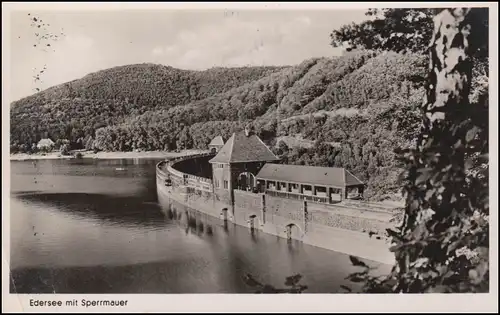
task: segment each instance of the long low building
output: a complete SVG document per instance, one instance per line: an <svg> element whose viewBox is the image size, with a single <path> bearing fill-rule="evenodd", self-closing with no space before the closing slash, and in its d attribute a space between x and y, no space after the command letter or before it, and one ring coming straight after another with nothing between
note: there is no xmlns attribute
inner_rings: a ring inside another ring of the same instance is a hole
<svg viewBox="0 0 500 315"><path fill-rule="evenodd" d="M365 184L355 176L344 168L291 165L266 163L260 170L256 176L257 186L258 191L270 195L279 197L305 200L321 203L330 204L340 202L344 199L356 199L362 197Z"/></svg>

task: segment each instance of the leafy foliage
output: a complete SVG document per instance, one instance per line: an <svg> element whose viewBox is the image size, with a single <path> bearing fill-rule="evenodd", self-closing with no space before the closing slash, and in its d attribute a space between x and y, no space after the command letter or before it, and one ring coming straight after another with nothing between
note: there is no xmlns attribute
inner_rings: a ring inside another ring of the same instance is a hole
<svg viewBox="0 0 500 315"><path fill-rule="evenodd" d="M54 140L65 138L70 140L73 148L79 138L95 137L95 131L99 128L123 123L127 117L135 117L151 109L168 108L183 105L195 100L199 100L255 80L280 69L272 67L236 68L229 69L215 68L204 71L189 71L176 69L171 67L149 64L140 64L116 67L90 74L80 79L56 86L12 103L11 110L11 143L16 145L36 143L43 138L50 138Z"/></svg>
<svg viewBox="0 0 500 315"><path fill-rule="evenodd" d="M401 227L394 231L388 230L394 241L392 249L395 253L397 262L390 275L381 279L370 277L366 271L351 278L364 283L365 292L487 292L489 288L489 214L488 191L488 118L487 89L480 92L476 103L471 104L469 90L473 73L471 60L484 45L469 39L477 34L477 9L446 9L435 18L436 25L431 43L429 72L426 101L423 106L423 123L415 149L401 151L401 160L405 163L406 173L405 194L407 198L404 221ZM462 58L453 58L453 54L446 54L450 48Z"/></svg>
<svg viewBox="0 0 500 315"><path fill-rule="evenodd" d="M335 47L345 47L349 49L360 48L374 50L382 50L406 53L406 52L423 53L427 51L427 47L432 37L433 25L433 18L437 9L435 8L387 8L385 9L370 9L366 12L367 20L359 24L353 23L345 25L331 33L331 44ZM475 58L483 59L488 57L488 39L489 29L488 8L475 8L474 12L471 12L471 27L476 30L475 36L471 37L471 44L477 47L474 53Z"/></svg>

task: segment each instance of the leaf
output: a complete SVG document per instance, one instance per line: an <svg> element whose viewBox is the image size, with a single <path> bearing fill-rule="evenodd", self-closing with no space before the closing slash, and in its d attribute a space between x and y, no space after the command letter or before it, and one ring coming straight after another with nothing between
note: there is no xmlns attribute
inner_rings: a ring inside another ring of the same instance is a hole
<svg viewBox="0 0 500 315"><path fill-rule="evenodd" d="M399 244L392 246L389 248L390 252L395 252L399 250L399 249L403 247L403 245L402 244Z"/></svg>
<svg viewBox="0 0 500 315"><path fill-rule="evenodd" d="M425 182L431 177L432 173L432 169L428 168L422 168L417 170L417 174L419 174L416 180L415 184L418 185Z"/></svg>
<svg viewBox="0 0 500 315"><path fill-rule="evenodd" d="M386 231L388 235L389 236L397 240L400 240L401 238L401 237L398 231L397 231L390 229L386 229Z"/></svg>
<svg viewBox="0 0 500 315"><path fill-rule="evenodd" d="M473 283L476 283L479 278L479 274L476 270L472 269L470 270L469 271L469 277Z"/></svg>
<svg viewBox="0 0 500 315"><path fill-rule="evenodd" d="M340 287L345 290L349 292L352 292L352 289L344 285L341 285Z"/></svg>
<svg viewBox="0 0 500 315"><path fill-rule="evenodd" d="M356 257L354 256L349 255L351 256L349 256L351 263L355 266L359 266L368 268L368 266L363 262Z"/></svg>
<svg viewBox="0 0 500 315"><path fill-rule="evenodd" d="M427 200L427 201L431 199L431 198L436 192L436 190L434 189L430 189L426 191L425 199Z"/></svg>
<svg viewBox="0 0 500 315"><path fill-rule="evenodd" d="M351 278L360 277L358 276L363 276L367 275L367 270L366 270L362 272L356 272L351 274L346 277L345 278L345 279L350 280Z"/></svg>
<svg viewBox="0 0 500 315"><path fill-rule="evenodd" d="M285 285L288 286L294 286L301 280L302 276L303 275L297 274L286 278Z"/></svg>
<svg viewBox="0 0 500 315"><path fill-rule="evenodd" d="M468 158L467 160L466 158L465 165L465 169L470 169L474 166L474 162L473 158Z"/></svg>
<svg viewBox="0 0 500 315"><path fill-rule="evenodd" d="M474 139L476 135L479 131L479 129L476 125L469 130L467 131L466 136L466 142L470 142Z"/></svg>
<svg viewBox="0 0 500 315"><path fill-rule="evenodd" d="M450 202L452 204L456 202L457 200L456 196L454 193L451 197Z"/></svg>
<svg viewBox="0 0 500 315"><path fill-rule="evenodd" d="M423 257L418 259L414 262L413 266L417 268L421 267L429 262L429 258L425 257Z"/></svg>
<svg viewBox="0 0 500 315"><path fill-rule="evenodd" d="M365 280L366 279L356 276L354 277L350 277L349 280L353 282L359 283L360 282L364 282Z"/></svg>
<svg viewBox="0 0 500 315"><path fill-rule="evenodd" d="M451 253L457 249L461 244L460 240L458 240L453 242L448 246L447 250L447 254L450 255L450 253Z"/></svg>

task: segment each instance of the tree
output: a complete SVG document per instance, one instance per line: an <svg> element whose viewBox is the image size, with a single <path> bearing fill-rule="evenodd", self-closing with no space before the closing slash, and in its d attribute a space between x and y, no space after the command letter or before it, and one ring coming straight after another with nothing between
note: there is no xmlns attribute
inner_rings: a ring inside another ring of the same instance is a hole
<svg viewBox="0 0 500 315"><path fill-rule="evenodd" d="M484 103L470 104L469 93L472 71L472 56L479 48L471 38L474 33L474 9L445 9L434 18L434 29L429 51L430 63L426 101L422 107L422 126L416 149L405 151L402 157L407 165L405 190L406 202L404 221L398 230L387 230L393 238L396 263L389 276L381 280L367 276L368 267L361 275L365 282L364 291L371 292L421 293L426 292L487 292L489 288L489 222L488 186L487 165L481 176L467 173L475 157L487 164L488 144L488 131Z"/></svg>
<svg viewBox="0 0 500 315"><path fill-rule="evenodd" d="M11 144L10 147L10 154L15 154L19 152L19 146L16 144Z"/></svg>
<svg viewBox="0 0 500 315"><path fill-rule="evenodd" d="M355 49L363 49L389 51L423 53L427 52L427 44L431 41L433 26L433 16L441 9L417 8L391 8L387 9L369 9L366 13L369 19L358 24L352 23L333 31L330 35L332 47L344 47L348 50ZM489 40L489 8L475 8L470 13L470 22L472 33L470 37L470 45L475 48L471 55L474 62L473 74L474 88L480 82L486 80L488 76ZM411 81L419 81L417 75Z"/></svg>
<svg viewBox="0 0 500 315"><path fill-rule="evenodd" d="M192 148L193 143L192 138L189 132L189 127L184 127L180 133L179 137L177 141L177 148L183 150L184 150Z"/></svg>
<svg viewBox="0 0 500 315"><path fill-rule="evenodd" d="M85 149L87 150L91 150L93 149L94 141L92 137L93 136L89 136L87 140L85 142Z"/></svg>
<svg viewBox="0 0 500 315"><path fill-rule="evenodd" d="M349 49L354 49L361 48L373 50L391 50L399 52L420 52L424 50L426 45L431 37L432 31L432 25L433 9L417 8L402 8L395 9L392 8L388 9L370 9L366 12L366 16L372 18L357 24L354 23L342 26L341 28L332 32L330 36L332 46L337 47L345 46Z"/></svg>
<svg viewBox="0 0 500 315"><path fill-rule="evenodd" d="M60 148L60 153L63 155L70 155L69 151L70 147L69 149L69 144L64 143L66 144L62 144Z"/></svg>
<svg viewBox="0 0 500 315"><path fill-rule="evenodd" d="M365 13L369 19L358 24L354 23L345 25L330 34L332 47L345 47L350 49L389 50L399 52L412 52L421 53L427 51L427 45L431 40L433 28L433 18L435 14L440 9L420 8L391 8L387 9L370 9ZM471 12L470 21L471 25L474 30L474 36L470 36L471 44L477 47L474 56L484 59L488 57L488 8L476 8Z"/></svg>
<svg viewBox="0 0 500 315"><path fill-rule="evenodd" d="M38 150L37 144L36 143L32 143L30 152L32 153L36 153ZM44 146L43 148L42 146L42 151L45 152L50 152L52 148L50 147L52 146Z"/></svg>

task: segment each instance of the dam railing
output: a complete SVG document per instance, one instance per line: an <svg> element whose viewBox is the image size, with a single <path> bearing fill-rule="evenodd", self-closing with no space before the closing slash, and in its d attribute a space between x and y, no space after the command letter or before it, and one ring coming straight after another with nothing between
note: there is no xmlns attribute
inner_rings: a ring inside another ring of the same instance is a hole
<svg viewBox="0 0 500 315"><path fill-rule="evenodd" d="M190 186L202 189L203 190L212 191L212 183L211 179L198 176L183 172L175 168L175 164L176 164L182 161L204 157L214 156L214 153L201 153L203 154L198 154L183 156L163 161L157 164L157 174L165 179L169 178L173 180L186 186Z"/></svg>
<svg viewBox="0 0 500 315"><path fill-rule="evenodd" d="M303 194L289 192L266 190L266 194L271 196L285 198L299 200L305 200L318 203L327 204L328 204L328 199L327 197L315 196Z"/></svg>

